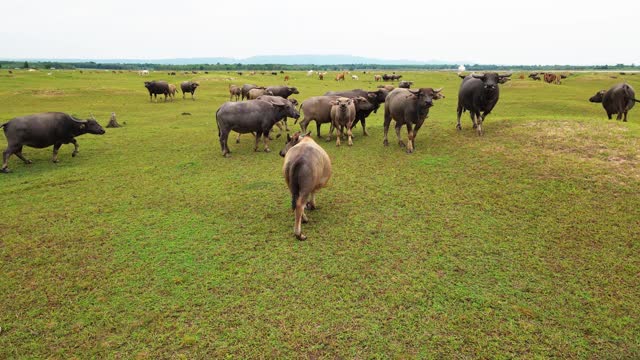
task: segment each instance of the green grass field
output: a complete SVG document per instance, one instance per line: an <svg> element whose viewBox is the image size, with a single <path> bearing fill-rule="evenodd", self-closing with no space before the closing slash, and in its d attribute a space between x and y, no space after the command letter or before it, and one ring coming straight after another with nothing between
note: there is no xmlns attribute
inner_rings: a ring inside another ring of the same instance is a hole
<svg viewBox="0 0 640 360"><path fill-rule="evenodd" d="M611 74L575 74L559 86L517 79L501 86L501 100L484 125L485 135L478 138L466 113L461 133L454 128L459 79L455 73L403 72L403 79L415 81L416 87L444 87L445 99L438 101L418 136L415 154L407 155L396 143L392 129L389 148L382 145L383 110L368 119L369 138L358 127L352 148L319 141L333 159L332 181L317 195L318 207L302 230L310 238L305 243L294 240L290 196L282 177L281 139L271 143L272 153L253 152L253 137L244 134L240 144L229 142L233 157L222 158L213 114L228 97L227 84L282 85L282 76L241 76L227 72L169 77L164 71L144 78L135 73L39 71L34 73L0 70L0 122L31 113L60 110L86 119L91 112L105 126L112 111L124 128L108 129L104 136L79 136L80 154L72 159L73 145L62 146L58 165L51 162L51 149L24 148L33 165L25 165L13 155L10 174L0 174L0 358L412 358L640 358L640 109L631 110L629 123L607 120L601 105L586 101L592 94L624 79L640 91L640 75L610 78ZM323 82L296 72L288 84L299 87L298 101L336 89L375 88L372 74L359 74L361 81L335 82L331 72ZM143 81L155 78L175 83L192 78L201 82L195 100L150 103Z"/></svg>

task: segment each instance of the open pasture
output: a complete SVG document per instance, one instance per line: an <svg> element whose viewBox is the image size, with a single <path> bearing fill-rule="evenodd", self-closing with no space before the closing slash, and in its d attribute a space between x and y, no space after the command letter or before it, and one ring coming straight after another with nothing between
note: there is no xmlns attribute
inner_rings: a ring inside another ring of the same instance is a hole
<svg viewBox="0 0 640 360"><path fill-rule="evenodd" d="M484 136L478 138L466 113L459 133L455 127L459 78L455 73L399 72L416 87L444 87L445 99L438 100L417 137L415 154L407 155L396 143L392 127L389 148L382 145L383 108L366 121L370 136L363 138L360 124L354 131L354 147L342 146L316 138L333 159L333 174L328 187L317 193L318 210L309 213L310 223L303 226L308 241L295 241L290 196L281 174L283 138L271 142L272 153L254 152L252 135L243 135L238 145L230 137L231 158L222 158L213 114L229 97L228 84L281 85L284 75L238 76L234 71L168 76L166 71L140 77L136 72L56 71L31 73L1 69L0 74L0 106L3 122L20 115L59 110L87 119L91 112L104 127L113 111L124 128L108 129L104 136L79 136L80 154L72 159L73 145L62 146L58 164L51 163L51 148L23 150L34 163L26 166L13 155L9 164L11 174L0 174L1 217L0 234L0 358L221 358L228 355L239 358L639 358L640 350L640 108L632 109L627 123L607 119L601 105L587 102L590 96L624 79L640 91L640 75L579 73L556 85L517 78L502 86L500 101L484 123ZM359 81L334 82L335 71L321 81L302 72L288 72L290 85L299 88L298 101L336 89L375 89L374 72L358 73ZM178 96L174 102L151 103L142 82L154 79L178 84L186 79L200 81L195 101Z"/></svg>

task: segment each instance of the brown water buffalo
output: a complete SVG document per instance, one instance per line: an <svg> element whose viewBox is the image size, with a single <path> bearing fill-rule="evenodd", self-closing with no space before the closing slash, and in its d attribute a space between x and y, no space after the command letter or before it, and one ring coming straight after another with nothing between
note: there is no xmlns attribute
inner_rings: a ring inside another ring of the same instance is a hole
<svg viewBox="0 0 640 360"><path fill-rule="evenodd" d="M301 232L301 223L307 223L308 219L305 213L305 209L312 210L316 209L315 193L326 186L331 176L332 170L330 158L323 148L316 143L311 137L309 133L305 135L299 133L295 133L292 138L287 134L287 143L282 151L280 151L280 155L284 157L283 174L286 183L291 193L291 207L295 211L294 234L298 240L305 240L308 238Z"/></svg>
<svg viewBox="0 0 640 360"><path fill-rule="evenodd" d="M183 101L185 98L185 94L187 93L191 93L192 99L192 100L196 100L194 94L199 85L199 82L185 81L181 83L181 89L183 93Z"/></svg>
<svg viewBox="0 0 640 360"><path fill-rule="evenodd" d="M22 153L23 146L27 146L37 148L45 148L53 145L53 156L52 161L57 164L58 160L57 157L60 146L71 143L75 146L71 157L77 156L79 147L75 137L88 133L92 134L101 135L106 132L94 119L84 120L77 119L72 116L65 113L57 112L48 112L19 117L13 119L6 123L0 125L0 128L4 128L5 136L7 140L7 147L3 154L3 164L0 172L9 172L8 165L9 158L12 154L16 154L24 163L31 164L30 160L26 159Z"/></svg>
<svg viewBox="0 0 640 360"><path fill-rule="evenodd" d="M379 82L377 81L382 81L382 76L380 75L375 75L374 77L374 81Z"/></svg>
<svg viewBox="0 0 640 360"><path fill-rule="evenodd" d="M172 102L175 98L175 96L177 92L177 89L175 85L173 84L169 84L169 97L170 95Z"/></svg>
<svg viewBox="0 0 640 360"><path fill-rule="evenodd" d="M464 111L469 110L473 125L477 131L478 135L483 135L482 124L487 115L489 115L499 100L499 87L498 85L503 77L510 77L512 74L500 75L496 73L486 73L482 75L478 74L473 74L465 77L461 84L458 97L457 116L457 129L462 130L460 120L461 116Z"/></svg>
<svg viewBox="0 0 640 360"><path fill-rule="evenodd" d="M404 88L408 89L413 85L413 81L400 81L398 85L398 88Z"/></svg>
<svg viewBox="0 0 640 360"><path fill-rule="evenodd" d="M560 84L561 77L558 75L551 73L545 73L544 76L544 81L550 84L552 83L556 84Z"/></svg>
<svg viewBox="0 0 640 360"><path fill-rule="evenodd" d="M317 96L306 99L301 105L300 109L304 113L304 117L300 124L303 132L306 132L308 125L312 120L316 122L317 132L317 136L321 138L320 128L322 124L331 123L331 103L330 102L342 96L330 96ZM355 99L356 115L360 109L366 109L366 111L373 111L374 105L364 98ZM331 140L330 134L327 139L327 142Z"/></svg>
<svg viewBox="0 0 640 360"><path fill-rule="evenodd" d="M263 95L273 95L273 93L272 93L265 88L263 87L259 87L249 90L248 95L248 99L250 100L254 100Z"/></svg>
<svg viewBox="0 0 640 360"><path fill-rule="evenodd" d="M218 133L223 156L228 157L230 152L227 142L230 132L234 131L241 134L246 133L256 133L256 141L254 150L257 151L259 142L261 135L264 139L264 148L265 152L270 152L268 135L274 125L284 117L291 117L298 119L300 115L290 102L283 98L282 101L275 101L271 102L260 100L251 100L244 102L226 102L216 111L216 120L218 127Z"/></svg>
<svg viewBox="0 0 640 360"><path fill-rule="evenodd" d="M157 94L164 94L165 98L165 103L169 94L169 84L165 81L153 81L145 81L144 84L147 89L148 89L150 97L151 102L155 97L157 103Z"/></svg>
<svg viewBox="0 0 640 360"><path fill-rule="evenodd" d="M323 73L320 73L318 74L319 80L324 80L324 75Z"/></svg>
<svg viewBox="0 0 640 360"><path fill-rule="evenodd" d="M235 85L231 85L230 83L229 87L230 99L231 102L234 96L235 96L235 101L239 101L242 91L241 88Z"/></svg>
<svg viewBox="0 0 640 360"><path fill-rule="evenodd" d="M349 147L353 145L352 136L352 128L356 115L356 110L353 98L340 97L330 102L331 106L332 105L330 113L332 124L332 129L329 136L332 137L333 129L337 129L336 146L340 146L341 142L340 141L345 128L347 129L348 143Z"/></svg>
<svg viewBox="0 0 640 360"><path fill-rule="evenodd" d="M404 147L405 145L401 138L400 131L403 125L406 125L408 134L407 153L412 153L415 148L415 139L419 130L428 116L429 110L433 105L433 101L444 98L442 89L422 88L414 90L398 88L392 91L388 96L386 100L384 122L384 138L383 142L384 146L388 146L388 141L387 136L391 120L396 120L395 129L397 136L399 145Z"/></svg>
<svg viewBox="0 0 640 360"><path fill-rule="evenodd" d="M390 92L391 90L392 92L395 88L395 86L391 85L378 85L377 87L381 89L384 89Z"/></svg>
<svg viewBox="0 0 640 360"><path fill-rule="evenodd" d="M366 119L372 112L376 113L380 105L385 102L388 92L386 89L381 89L374 91L367 91L360 89L355 89L347 91L331 91L324 94L326 96L341 96L351 98L361 97L365 99L374 106L372 107L367 106L360 99L356 106L356 118L352 126L356 126L358 122L362 122L363 135L368 137L368 133L366 129Z"/></svg>
<svg viewBox="0 0 640 360"><path fill-rule="evenodd" d="M254 88L258 88L259 86L252 84L244 84L241 89L241 100L245 100L246 97L248 100L248 94L250 90Z"/></svg>
<svg viewBox="0 0 640 360"><path fill-rule="evenodd" d="M640 101L636 99L634 89L628 84L624 83L620 83L615 85L608 90L601 90L589 99L590 102L597 103L601 103L607 114L608 119L612 119L612 114L617 114L617 120L627 121L627 112L634 107L635 103Z"/></svg>

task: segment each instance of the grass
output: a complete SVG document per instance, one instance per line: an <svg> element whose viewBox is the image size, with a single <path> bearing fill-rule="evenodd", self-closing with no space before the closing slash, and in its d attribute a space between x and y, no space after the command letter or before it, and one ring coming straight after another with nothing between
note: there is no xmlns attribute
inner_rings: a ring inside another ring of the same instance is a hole
<svg viewBox="0 0 640 360"><path fill-rule="evenodd" d="M353 148L319 141L332 158L334 171L329 187L318 193L319 210L309 214L311 222L302 227L309 241L295 241L289 194L281 175L280 140L272 143L273 153L254 153L251 135L244 135L239 145L230 140L233 158L222 159L213 113L228 98L227 83L281 84L282 76L240 76L227 72L170 77L160 72L149 77L177 83L190 78L201 82L196 100L150 103L141 77L134 73L44 71L33 73L1 70L0 75L0 107L4 119L44 111L64 111L86 118L90 112L105 125L112 110L126 126L101 136L81 135L79 157L71 158L72 146L62 146L59 164L50 163L51 150L24 149L33 164L24 166L14 155L9 163L13 173L0 176L3 224L0 229L0 358L520 358L640 358L640 114L632 110L629 123L609 121L600 105L587 102L588 97L620 80L605 74L575 74L560 86L516 79L501 87L501 100L484 124L485 136L477 137L466 114L461 133L455 130L455 108L459 78L453 73L418 72L402 74L419 86L444 87L445 99L438 101L418 136L416 152L409 156L396 145L382 147L382 110L368 119L369 138L356 129ZM360 75L360 81L319 80L294 72L290 84L300 88L299 101L334 89L375 88L372 75ZM640 76L626 76L626 80L640 91Z"/></svg>

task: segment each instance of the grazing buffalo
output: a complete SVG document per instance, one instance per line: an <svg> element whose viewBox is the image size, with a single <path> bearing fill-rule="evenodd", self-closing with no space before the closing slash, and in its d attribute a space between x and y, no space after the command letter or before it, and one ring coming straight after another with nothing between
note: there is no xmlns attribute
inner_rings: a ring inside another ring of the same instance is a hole
<svg viewBox="0 0 640 360"><path fill-rule="evenodd" d="M332 101L342 96L333 96L317 96L306 99L301 105L301 109L304 114L304 119L299 123L304 133L305 132L309 123L313 120L316 122L317 136L321 138L320 130L321 124L327 123L331 123L331 114ZM358 111L374 111L375 106L365 98L361 97L355 97L356 117L357 118ZM331 139L330 135L327 140L328 141L332 140Z"/></svg>
<svg viewBox="0 0 640 360"><path fill-rule="evenodd" d="M374 91L367 91L360 89L349 90L351 91L328 92L323 95L328 96L341 96L349 98L354 98L361 97L367 100L372 106L368 106L361 102L356 105L356 118L352 126L356 126L358 122L362 122L363 135L368 137L368 133L366 129L366 119L372 112L376 113L382 103L384 103L388 94L388 90L381 89Z"/></svg>
<svg viewBox="0 0 640 360"><path fill-rule="evenodd" d="M384 89L388 91L389 92L394 90L396 88L392 85L378 85L377 87L381 89Z"/></svg>
<svg viewBox="0 0 640 360"><path fill-rule="evenodd" d="M395 129L400 146L404 147L405 145L401 138L400 131L403 125L406 125L408 134L407 153L412 153L415 148L415 139L419 130L428 116L429 110L433 105L433 101L444 98L442 89L422 88L414 90L398 88L392 91L388 96L386 100L384 120L384 146L388 146L388 140L387 136L391 120L396 120Z"/></svg>
<svg viewBox="0 0 640 360"><path fill-rule="evenodd" d="M295 87L281 86L270 86L265 89L273 95L282 97L286 99L287 98L291 95L294 94L299 94L299 90Z"/></svg>
<svg viewBox="0 0 640 360"><path fill-rule="evenodd" d="M550 84L552 83L556 84L560 84L561 79L560 75L558 75L551 73L544 73L544 81Z"/></svg>
<svg viewBox="0 0 640 360"><path fill-rule="evenodd" d="M183 100L185 99L185 95L187 92L192 94L192 100L195 100L194 94L199 84L198 82L185 81L181 83L181 89L183 93Z"/></svg>
<svg viewBox="0 0 640 360"><path fill-rule="evenodd" d="M283 99L280 101L274 101L270 102L261 100L251 100L244 102L226 102L216 111L216 120L218 127L218 133L223 156L228 157L230 153L227 142L230 131L234 131L241 134L246 133L256 133L256 141L254 150L257 151L260 138L262 136L264 140L265 152L270 152L268 135L274 125L284 117L291 117L298 119L300 114L290 102Z"/></svg>
<svg viewBox="0 0 640 360"><path fill-rule="evenodd" d="M77 119L72 116L65 113L57 112L49 112L36 114L15 118L6 123L0 125L4 130L8 145L3 154L3 165L0 172L9 172L8 165L8 160L11 155L14 154L27 164L31 164L30 160L26 159L22 153L23 146L27 146L37 148L45 148L53 145L53 163L58 162L57 156L59 148L64 144L73 143L75 148L71 156L75 157L78 152L78 144L74 137L88 133L92 134L101 135L106 132L94 119L86 120Z"/></svg>
<svg viewBox="0 0 640 360"><path fill-rule="evenodd" d="M400 80L401 77L402 79L402 75L391 74L393 75L384 74L382 77L383 80L386 81L391 81Z"/></svg>
<svg viewBox="0 0 640 360"><path fill-rule="evenodd" d="M248 98L250 100L254 100L263 95L273 95L273 93L272 93L265 88L263 87L258 87L250 90L249 89Z"/></svg>
<svg viewBox="0 0 640 360"><path fill-rule="evenodd" d="M238 101L240 97L241 93L241 88L235 85L231 85L230 83L229 87L230 99L231 102L233 98L235 95L235 101Z"/></svg>
<svg viewBox="0 0 640 360"><path fill-rule="evenodd" d="M461 84L458 97L457 116L457 129L462 130L460 120L461 116L464 111L469 110L473 125L477 130L478 135L483 135L482 124L487 115L493 110L499 99L499 88L498 84L502 81L501 78L510 77L512 74L500 75L496 73L486 73L482 75L474 74L465 77Z"/></svg>
<svg viewBox="0 0 640 360"><path fill-rule="evenodd" d="M147 89L148 89L150 97L151 102L155 97L157 103L157 94L164 94L165 98L165 103L170 92L169 88L169 84L165 81L157 81L145 81L144 84Z"/></svg>
<svg viewBox="0 0 640 360"><path fill-rule="evenodd" d="M173 84L169 84L169 96L170 96L172 101L173 101L177 92L177 89L175 85Z"/></svg>
<svg viewBox="0 0 640 360"><path fill-rule="evenodd" d="M413 85L413 81L402 81L398 83L398 88L404 88L408 89Z"/></svg>
<svg viewBox="0 0 640 360"><path fill-rule="evenodd" d="M330 113L332 124L332 129L330 132L329 137L331 137L333 133L333 129L337 129L336 146L340 146L341 142L340 141L345 128L347 129L348 143L349 147L353 145L352 136L352 127L356 114L355 104L353 99L344 97L340 97L330 102L332 106Z"/></svg>
<svg viewBox="0 0 640 360"><path fill-rule="evenodd" d="M284 100L285 103L289 102L294 108L298 106L298 102L295 98L285 99L278 96L266 95L262 95L258 97L257 96L256 100L261 100L276 103L280 103ZM279 121L275 124L279 129L280 131L276 138L278 138L282 135L284 131L289 131L287 123L287 117L285 116ZM241 134L239 132L236 138L236 143L240 143L240 138ZM269 133L269 139L272 140L274 139L272 138ZM284 130L282 124L282 123L284 123Z"/></svg>
<svg viewBox="0 0 640 360"><path fill-rule="evenodd" d="M270 74L275 76L279 74L276 72L270 72L272 73Z"/></svg>
<svg viewBox="0 0 640 360"><path fill-rule="evenodd" d="M258 86L253 84L244 84L241 89L241 99L244 100L245 100L246 97L248 100L248 95L250 90L256 88L258 88Z"/></svg>
<svg viewBox="0 0 640 360"><path fill-rule="evenodd" d="M287 143L284 149L279 154L284 157L283 174L292 197L291 205L295 213L294 234L298 240L306 240L307 238L301 231L301 222L307 223L308 219L305 213L305 209L316 210L315 194L317 191L326 186L331 176L332 171L330 158L323 148L316 143L311 137L309 133L303 135L299 133L295 133L293 137L287 136Z"/></svg>
<svg viewBox="0 0 640 360"><path fill-rule="evenodd" d="M635 102L640 102L640 100L635 99L635 93L633 88L628 84L624 83L620 83L615 85L608 90L601 90L589 99L590 102L597 103L601 103L607 114L608 119L612 119L612 114L617 114L617 120L627 121L627 113L635 104Z"/></svg>

